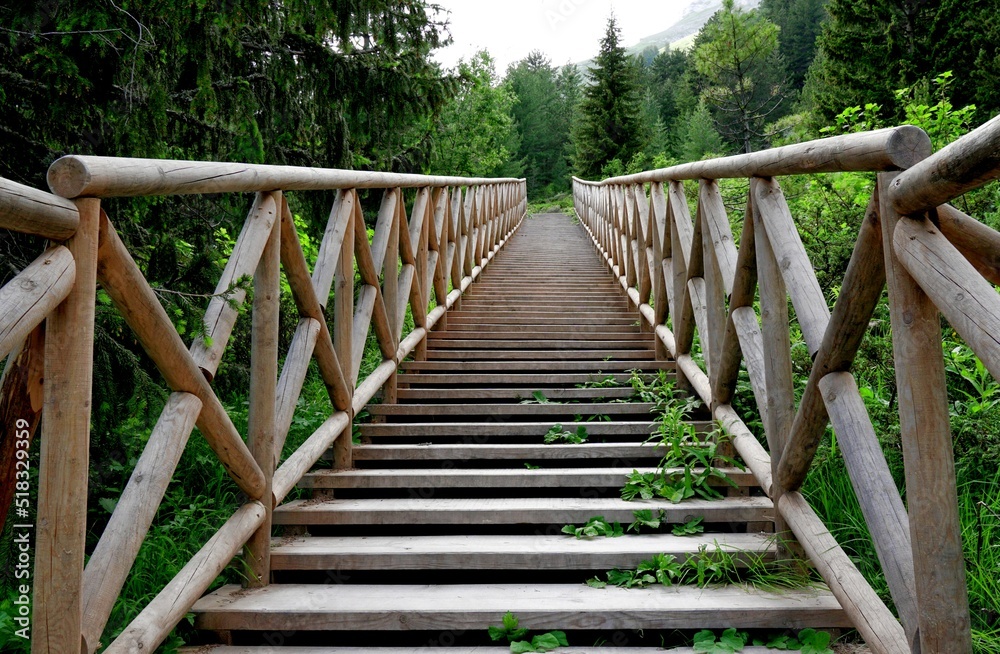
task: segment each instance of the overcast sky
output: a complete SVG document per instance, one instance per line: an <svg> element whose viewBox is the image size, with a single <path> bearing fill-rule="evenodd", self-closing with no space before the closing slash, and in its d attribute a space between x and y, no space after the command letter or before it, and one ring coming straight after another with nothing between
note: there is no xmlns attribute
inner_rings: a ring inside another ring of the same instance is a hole
<svg viewBox="0 0 1000 654"><path fill-rule="evenodd" d="M545 52L556 66L589 59L597 54L608 16L614 10L621 28L623 45L632 45L641 38L666 29L680 18L690 0L430 0L450 11L450 29L454 44L436 52L436 59L447 67L454 66L461 57L467 59L478 50L486 48L497 61L497 72L502 76L508 65L523 58L536 48Z"/></svg>

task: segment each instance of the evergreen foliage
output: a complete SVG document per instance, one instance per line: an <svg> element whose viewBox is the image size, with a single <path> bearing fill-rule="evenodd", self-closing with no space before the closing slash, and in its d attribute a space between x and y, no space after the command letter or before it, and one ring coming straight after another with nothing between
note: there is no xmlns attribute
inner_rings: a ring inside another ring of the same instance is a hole
<svg viewBox="0 0 1000 654"><path fill-rule="evenodd" d="M830 0L827 8L830 17L818 39L824 55L812 66L809 83L821 124L829 123L845 106L875 104L882 108L883 116L894 121L903 119L902 107L894 98L894 90L927 83L945 71L952 70L960 73L951 92L955 106L977 105L977 123L983 122L1000 110L1000 57L997 46L1000 38L996 17L1000 11L1000 0L919 2L912 0Z"/></svg>
<svg viewBox="0 0 1000 654"><path fill-rule="evenodd" d="M584 89L579 122L574 134L576 173L584 177L597 178L608 163L615 159L625 162L631 161L644 147L637 64L620 44L620 30L613 15L608 21L605 35L591 75L593 83Z"/></svg>
<svg viewBox="0 0 1000 654"><path fill-rule="evenodd" d="M816 41L826 14L824 7L828 0L761 0L760 11L769 20L779 26L779 50L784 63L790 89L801 89L805 81L806 73L815 56L817 47Z"/></svg>
<svg viewBox="0 0 1000 654"><path fill-rule="evenodd" d="M745 11L734 6L733 0L725 0L722 9L703 27L692 57L698 72L704 77L706 84L701 95L713 111L717 126L721 134L745 153L766 146L769 133L767 125L779 117L777 112L785 98L783 67L778 50L778 28L757 10Z"/></svg>
<svg viewBox="0 0 1000 654"><path fill-rule="evenodd" d="M575 103L578 94L579 78L574 66L568 67L564 77L553 68L550 60L540 51L533 51L528 57L513 65L507 71L506 82L518 99L513 108L513 115L520 133L520 147L516 157L524 162L528 191L531 196L548 187L550 192L569 189L569 168L566 156L573 110L569 103ZM566 97L562 92L561 85L568 85ZM569 76L576 74L577 79L571 81Z"/></svg>
<svg viewBox="0 0 1000 654"><path fill-rule="evenodd" d="M478 52L469 62L460 62L459 69L464 82L462 90L444 110L432 134L433 150L430 169L433 174L479 177L513 177L521 174L522 166L515 160L519 147L519 139L512 112L518 100L509 83L499 84L494 61L486 50Z"/></svg>

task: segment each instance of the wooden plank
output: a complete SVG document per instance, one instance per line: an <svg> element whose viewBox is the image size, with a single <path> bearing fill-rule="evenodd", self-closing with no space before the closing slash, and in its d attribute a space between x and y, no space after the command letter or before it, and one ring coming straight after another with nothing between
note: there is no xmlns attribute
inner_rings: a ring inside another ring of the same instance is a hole
<svg viewBox="0 0 1000 654"><path fill-rule="evenodd" d="M105 529L87 564L83 578L83 608L82 635L87 652L96 651L109 616L171 480L202 406L199 398L187 393L173 393L169 398L158 420Z"/></svg>
<svg viewBox="0 0 1000 654"><path fill-rule="evenodd" d="M458 436L476 434L484 436L499 435L543 435L552 425L552 421L528 422L451 422L427 421L423 422L410 421L393 423L368 423L360 426L363 434L370 437L407 435L424 436ZM631 435L645 437L656 431L659 424L651 420L629 421L618 420L612 421L566 422L566 427L586 426L589 434L596 436L616 435L623 436ZM688 422L698 434L709 434L716 427L712 422L702 421Z"/></svg>
<svg viewBox="0 0 1000 654"><path fill-rule="evenodd" d="M523 461L573 459L624 459L661 458L666 451L661 447L651 444L627 443L587 443L579 445L470 444L454 444L438 445L424 442L423 444L377 445L363 444L355 447L355 458L360 461L415 460L519 460Z"/></svg>
<svg viewBox="0 0 1000 654"><path fill-rule="evenodd" d="M614 568L634 568L643 560L662 553L672 555L682 561L697 553L705 544L710 553L717 545L735 557L737 564L745 565L750 555L768 561L775 551L774 538L764 534L714 534L703 537L679 537L668 534L631 535L621 538L574 539L561 535L466 535L391 537L316 537L273 540L272 554L275 570L423 570L446 569L486 570L523 569L552 570L608 570Z"/></svg>
<svg viewBox="0 0 1000 654"><path fill-rule="evenodd" d="M339 360L346 363L348 367L344 372L345 381L353 400L353 395L357 380L355 369L352 363L354 359L353 353L355 300L354 293L354 258L356 238L366 238L366 231L356 234L357 226L354 214L361 209L357 206L348 221L341 244L340 254L334 275L334 311L333 344ZM341 468L348 468L352 466L352 440L349 433L343 438L335 437L334 446L334 465ZM347 408L349 424L353 418L353 404ZM355 206L358 202L356 191L351 190Z"/></svg>
<svg viewBox="0 0 1000 654"><path fill-rule="evenodd" d="M288 493L302 477L342 435L350 439L350 430L351 420L346 412L340 411L329 417L275 472L272 485L273 491L272 505L276 506L281 503Z"/></svg>
<svg viewBox="0 0 1000 654"><path fill-rule="evenodd" d="M74 286L76 275L74 259L70 250L62 246L55 246L48 249L0 289L0 359L4 358L35 329L57 305L64 301Z"/></svg>
<svg viewBox="0 0 1000 654"><path fill-rule="evenodd" d="M946 385L938 310L899 260L894 235L901 218L893 209L888 191L895 176L880 173L878 180L879 200L882 222L900 421L911 535L913 546L921 651L947 651L962 654L972 651L969 614Z"/></svg>
<svg viewBox="0 0 1000 654"><path fill-rule="evenodd" d="M584 523L594 516L601 515L610 521L632 522L636 510L649 509L662 511L662 519L668 523L683 523L695 516L703 516L706 522L749 522L765 520L773 515L773 507L769 498L736 496L718 500L689 499L677 505L664 500L625 501L617 498L582 499L578 498L436 498L428 500L417 498L372 499L296 500L278 507L274 513L274 524L376 525L391 524L476 524L483 525Z"/></svg>
<svg viewBox="0 0 1000 654"><path fill-rule="evenodd" d="M193 647L183 647L177 650L183 654L412 654L414 648L408 647L399 648L389 647L305 647L283 646L238 646L205 645ZM424 654L509 654L510 647L489 647L485 646L463 647L421 647L420 652ZM577 647L573 646L571 654L662 654L663 648L655 648ZM774 650L763 647L751 647L741 649L741 654L773 654ZM674 648L668 651L672 654L696 654L693 648Z"/></svg>
<svg viewBox="0 0 1000 654"><path fill-rule="evenodd" d="M80 226L66 245L75 262L76 273L72 290L47 316L45 329L43 387L44 397L37 501L31 634L33 652L75 652L81 649L82 582L87 531L87 508L96 277L101 210L99 199L76 200Z"/></svg>
<svg viewBox="0 0 1000 654"><path fill-rule="evenodd" d="M651 355L651 350L633 348L626 350L622 349L612 350L545 350L541 349L527 350L510 350L499 352L484 350L436 350L428 352L427 359L462 361L489 360L503 359L510 360L585 360L593 362L590 369L603 366L604 361L613 359L645 362ZM632 368L639 364L633 363Z"/></svg>
<svg viewBox="0 0 1000 654"><path fill-rule="evenodd" d="M631 415L636 414L649 415L655 405L651 403L569 403L565 404L420 404L394 405L371 405L368 410L373 415L404 416L489 415L500 416L522 415L526 416L599 415Z"/></svg>
<svg viewBox="0 0 1000 654"><path fill-rule="evenodd" d="M282 368L276 391L275 408L275 426L274 463L280 461L285 442L289 431L300 394L308 371L309 363L321 330L319 322L311 318L303 318L298 323Z"/></svg>
<svg viewBox="0 0 1000 654"><path fill-rule="evenodd" d="M503 384L525 387L530 385L534 389L542 389L547 386L574 385L611 381L622 386L628 386L632 377L632 373L604 373L600 372L584 373L546 373L542 374L520 373L509 373L501 376L456 370L441 374L432 372L410 373L401 373L398 377L398 384L411 387L468 385ZM657 377L654 373L643 373L637 376L647 384Z"/></svg>
<svg viewBox="0 0 1000 654"><path fill-rule="evenodd" d="M494 400L531 400L534 393L541 389L535 387L524 387L520 388L483 388L471 389L461 388L444 390L439 388L403 389L396 392L398 400L417 401L428 401L444 399L453 400L487 399ZM623 388L550 388L543 391L546 398L554 401L616 399L627 399L635 396L635 391L630 387Z"/></svg>
<svg viewBox="0 0 1000 654"><path fill-rule="evenodd" d="M246 593L238 591L239 586L226 586L199 601L195 606L196 627L204 629L307 630L345 630L482 629L497 623L507 610L519 616L522 626L537 629L574 629L775 628L834 627L850 625L837 603L830 594L816 589L786 590L774 593L731 586L708 590L691 587L632 589L613 588L595 589L585 585L533 584L413 586L321 585L286 584Z"/></svg>
<svg viewBox="0 0 1000 654"><path fill-rule="evenodd" d="M392 488L539 488L565 487L622 488L629 474L635 471L645 474L657 472L658 468L633 466L625 468L579 468L545 469L506 468L490 469L375 469L340 471L321 470L305 475L298 485L302 488L350 488L359 489ZM744 486L756 485L752 474L735 468L719 469L734 483ZM667 475L683 474L684 468L670 468L662 471ZM728 485L722 479L712 481L715 486Z"/></svg>

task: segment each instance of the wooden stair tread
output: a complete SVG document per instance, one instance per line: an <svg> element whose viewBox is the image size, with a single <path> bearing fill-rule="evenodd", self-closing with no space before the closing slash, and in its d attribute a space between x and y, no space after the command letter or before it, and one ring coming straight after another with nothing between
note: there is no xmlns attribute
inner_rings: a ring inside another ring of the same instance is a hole
<svg viewBox="0 0 1000 654"><path fill-rule="evenodd" d="M739 553L745 552L768 559L775 555L776 543L772 534L708 534L696 537L680 537L669 534L630 534L615 538L578 539L567 535L465 535L386 537L305 537L272 539L271 556L272 567L277 570L314 570L331 569L346 570L483 569L608 570L614 568L634 568L642 561L660 553L675 555L680 561L699 552L700 547L707 545L709 551L714 551L716 545L740 559Z"/></svg>
<svg viewBox="0 0 1000 654"><path fill-rule="evenodd" d="M765 520L774 513L771 499L765 497L735 496L717 500L690 499L675 505L665 500L645 500L625 501L618 498L532 497L497 498L414 498L328 499L295 500L275 508L273 515L274 524L343 524L366 525L395 524L458 524L481 525L537 524L582 524L595 516L604 516L608 521L632 522L634 510L660 510L666 523L682 523L700 515L707 522L753 522Z"/></svg>
<svg viewBox="0 0 1000 654"><path fill-rule="evenodd" d="M639 443L588 443L572 445L481 444L423 444L394 444L390 445L364 444L355 446L353 450L355 460L390 460L394 459L417 460L466 459L470 460L491 459L520 459L525 460L611 458L651 458L663 456L664 450L660 445Z"/></svg>
<svg viewBox="0 0 1000 654"><path fill-rule="evenodd" d="M178 650L181 654L411 654L415 651L425 654L510 654L510 647L481 646L463 647L422 647L418 649L397 647L292 647L207 645L205 646L185 647ZM694 648L676 648L665 650L661 648L639 647L634 648L600 647L572 647L556 649L556 654L695 654ZM741 654L775 654L775 650L762 647L749 646L740 650Z"/></svg>
<svg viewBox="0 0 1000 654"><path fill-rule="evenodd" d="M533 415L552 416L580 414L585 415L613 415L650 414L655 405L651 403L580 402L576 403L526 404L493 404L489 403L437 404L432 403L396 405L381 404L368 406L368 411L373 415L387 415L391 416L410 415Z"/></svg>
<svg viewBox="0 0 1000 654"><path fill-rule="evenodd" d="M539 469L511 468L489 469L463 469L459 468L327 470L321 470L307 473L299 483L301 488L347 488L362 489L385 488L497 488L599 487L618 488L623 485L628 475L634 471L645 473L656 472L656 467L627 467L623 468L561 468ZM722 468L722 472L735 483L742 487L756 483L751 473L732 468ZM683 473L682 467L664 470L668 474Z"/></svg>
<svg viewBox="0 0 1000 654"><path fill-rule="evenodd" d="M808 588L770 592L735 586L700 588L689 586L625 589L614 587L597 589L581 584L376 585L349 585L274 584L258 589L244 589L237 585L227 585L200 599L192 608L197 628L223 630L403 630L482 629L498 624L508 610L518 616L522 626L534 629L639 629L847 627L851 626L835 597L826 589Z"/></svg>
<svg viewBox="0 0 1000 654"><path fill-rule="evenodd" d="M400 363L400 369L406 371L446 371L453 373L468 371L477 372L503 372L525 370L560 372L571 371L599 375L605 373L628 371L638 369L647 371L664 370L674 371L677 365L672 361L601 361L596 363L592 361L560 361L539 359L534 361L515 362L511 361L413 361Z"/></svg>
<svg viewBox="0 0 1000 654"><path fill-rule="evenodd" d="M643 440L657 430L658 422L629 420L613 421L594 420L581 422L529 421L522 421L515 423L478 422L453 422L447 423L433 422L377 423L366 423L360 426L364 436L431 435L451 436L468 434L483 435L537 435L541 437L555 424L561 424L567 429L574 430L579 426L585 426L589 436L620 435L635 435ZM687 424L692 425L699 434L706 434L714 428L714 424L706 421L692 421Z"/></svg>

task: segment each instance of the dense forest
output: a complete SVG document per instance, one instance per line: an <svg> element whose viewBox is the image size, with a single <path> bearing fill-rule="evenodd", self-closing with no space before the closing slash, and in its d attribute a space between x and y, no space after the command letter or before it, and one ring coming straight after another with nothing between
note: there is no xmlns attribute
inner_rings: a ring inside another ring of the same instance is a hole
<svg viewBox="0 0 1000 654"><path fill-rule="evenodd" d="M571 175L592 179L906 122L925 128L937 149L1000 112L1000 0L762 0L758 9L742 10L729 1L706 23L688 50L650 49L628 55L612 15L589 70L554 63L539 50L499 72L489 52L481 51L449 71L433 61L433 52L450 40L446 13L424 0L229 0L220 4L186 0L91 2L83 0L12 0L0 8L0 176L43 189L48 164L66 153L249 162L477 176L524 176L534 208L571 210ZM947 325L943 327L977 651L1000 652L1000 487L1000 386ZM200 337L204 295L214 285L246 212L246 197L185 197L108 201L105 207L184 338ZM158 374L105 295L98 293L90 516L94 543L106 523L166 395ZM204 442L193 438L106 632L112 637L200 546L237 503L236 491ZM827 299L835 299L874 181L871 175L845 174L781 180ZM806 489L813 503L887 603L891 600L830 432ZM857 377L893 472L904 493L888 312L882 303L859 357ZM239 427L245 428L249 325L242 321L214 385ZM322 383L308 383L289 444L321 424L328 409ZM38 253L41 243L2 233L0 282L10 278ZM321 234L332 197L318 194L294 198L303 233ZM988 187L961 199L962 209L995 228L1000 224L1000 193ZM10 565L0 567L0 649L20 645L10 634ZM742 219L746 182L722 185L734 224ZM811 363L804 347L798 347L795 373L803 386ZM12 557L6 533L0 541L0 561ZM305 237L306 256L317 247Z"/></svg>

